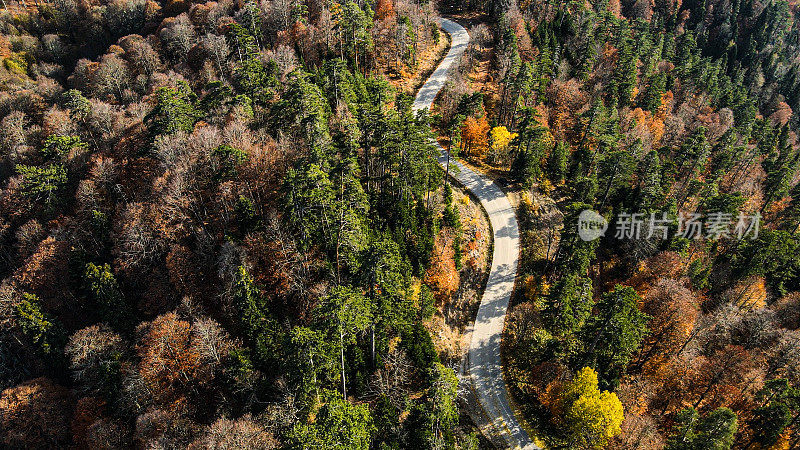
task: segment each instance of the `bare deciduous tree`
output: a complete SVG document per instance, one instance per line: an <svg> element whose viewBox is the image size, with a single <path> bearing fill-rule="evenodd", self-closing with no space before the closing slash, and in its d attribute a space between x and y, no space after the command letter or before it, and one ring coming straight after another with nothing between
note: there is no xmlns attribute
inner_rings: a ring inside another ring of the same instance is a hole
<svg viewBox="0 0 800 450"><path fill-rule="evenodd" d="M105 381L104 376L109 367L116 362L115 357L124 351L124 343L121 337L112 331L105 325L92 325L76 332L71 336L65 348L65 353L69 361L72 377L81 389L87 391L97 391L102 388Z"/></svg>
<svg viewBox="0 0 800 450"><path fill-rule="evenodd" d="M174 18L165 20L159 35L163 46L169 53L174 60L183 60L196 41L196 34L193 25L185 12Z"/></svg>
<svg viewBox="0 0 800 450"><path fill-rule="evenodd" d="M235 419L220 418L203 430L201 438L194 443L199 448L210 448L224 450L249 449L256 450L267 450L280 448L280 444L273 436L268 428L248 415Z"/></svg>

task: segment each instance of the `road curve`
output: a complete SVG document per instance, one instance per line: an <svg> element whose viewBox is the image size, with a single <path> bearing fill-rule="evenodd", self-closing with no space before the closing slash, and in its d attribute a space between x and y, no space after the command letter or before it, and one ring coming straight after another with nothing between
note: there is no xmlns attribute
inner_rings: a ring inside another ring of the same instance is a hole
<svg viewBox="0 0 800 450"><path fill-rule="evenodd" d="M537 449L515 416L509 402L509 397L503 377L500 346L506 313L514 286L519 254L519 233L515 212L503 191L489 178L471 170L459 162L450 161L459 168L456 174L450 174L476 196L487 213L493 230L494 251L489 277L473 327L468 359L468 369L476 395L494 431L495 438L499 437L506 443L508 448ZM469 35L463 27L449 19L441 19L441 26L451 37L451 47L444 59L418 92L413 105L414 111L429 108L446 81L449 69L460 59L468 44ZM439 161L444 167L447 163L447 153L440 147L441 152Z"/></svg>

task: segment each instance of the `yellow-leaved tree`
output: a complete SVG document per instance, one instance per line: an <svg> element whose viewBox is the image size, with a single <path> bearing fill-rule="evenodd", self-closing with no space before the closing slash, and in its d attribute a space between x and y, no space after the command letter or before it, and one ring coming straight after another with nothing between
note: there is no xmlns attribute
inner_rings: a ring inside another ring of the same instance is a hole
<svg viewBox="0 0 800 450"><path fill-rule="evenodd" d="M508 147L512 140L517 137L517 133L512 133L504 126L498 126L491 129L490 134L490 138L491 142L490 146L491 152L490 156L491 160L490 162L496 164L505 164L508 156Z"/></svg>
<svg viewBox="0 0 800 450"><path fill-rule="evenodd" d="M551 407L557 418L565 427L578 448L603 448L611 438L619 434L624 417L623 406L615 393L599 390L597 372L588 366L577 372L576 376L570 381L565 383L558 391Z"/></svg>

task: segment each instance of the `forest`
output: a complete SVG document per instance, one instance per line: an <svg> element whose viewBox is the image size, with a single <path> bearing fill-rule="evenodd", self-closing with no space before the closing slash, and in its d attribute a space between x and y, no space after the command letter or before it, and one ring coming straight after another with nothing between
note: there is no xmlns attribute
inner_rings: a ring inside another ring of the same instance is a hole
<svg viewBox="0 0 800 450"><path fill-rule="evenodd" d="M437 299L451 292L457 252L435 253L433 244L461 229L451 193L436 162L429 116L411 112L412 94L395 81L413 77L427 53L446 39L437 27L434 4L402 1L372 3L276 0L257 3L120 0L110 1L60 1L4 7L0 16L2 145L0 211L0 448L436 448L474 445L475 435L460 432L456 372L443 365L425 324L437 309Z"/></svg>
<svg viewBox="0 0 800 450"><path fill-rule="evenodd" d="M505 177L518 192L523 245L517 291L503 341L507 381L535 435L546 448L784 449L800 447L800 333L800 280L797 233L800 216L798 113L800 94L800 9L796 3L780 1L610 1L586 5L575 3L521 2L491 13L498 18L474 38L461 76L481 81L478 89L450 88L464 100L442 104L440 130L466 158ZM588 209L609 222L607 233L595 241L584 239L580 228L581 212ZM640 232L631 229L631 216L666 218L661 224L644 221ZM707 218L687 234L688 217ZM484 62L494 68L490 78L479 76Z"/></svg>
<svg viewBox="0 0 800 450"><path fill-rule="evenodd" d="M466 0L211 0L4 0L0 17L0 448L475 449L497 445L469 405L458 352L444 347L468 326L458 322L454 338L441 329L468 294L483 284L483 226L464 212L477 206L438 164L436 140L454 157L500 184L515 207L522 240L516 285L502 341L505 382L529 434L540 447L556 449L800 449L800 5L794 0ZM437 18L445 16L469 29L470 43L431 110L412 111L413 96L450 44ZM604 236L587 241L580 229L583 210L591 210L610 225ZM646 220L634 237L628 217L664 217L659 229ZM689 233L687 218L706 218Z"/></svg>

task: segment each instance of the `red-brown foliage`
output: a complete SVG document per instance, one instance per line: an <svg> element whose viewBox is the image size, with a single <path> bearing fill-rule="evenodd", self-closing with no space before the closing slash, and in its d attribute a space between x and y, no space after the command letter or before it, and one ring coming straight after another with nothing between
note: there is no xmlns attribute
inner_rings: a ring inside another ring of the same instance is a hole
<svg viewBox="0 0 800 450"><path fill-rule="evenodd" d="M221 362L233 346L226 332L215 322L209 319L199 319L192 323L181 319L174 313L167 313L150 322L141 324L136 331L139 337L136 349L139 359L138 372L151 389L159 402L188 408L198 406L187 401L186 396L196 391L212 381Z"/></svg>
<svg viewBox="0 0 800 450"><path fill-rule="evenodd" d="M437 301L443 303L447 303L459 285L460 277L455 265L453 243L454 236L451 231L444 229L436 236L433 253L431 257L430 266L425 275L425 281L431 288Z"/></svg>
<svg viewBox="0 0 800 450"><path fill-rule="evenodd" d="M578 122L578 117L587 105L589 101L589 96L581 90L581 85L576 78L572 78L565 82L554 80L548 88L547 93L547 97L553 106L550 111L549 121L549 126L552 132L557 138L568 139L572 141L578 136L576 134Z"/></svg>
<svg viewBox="0 0 800 450"><path fill-rule="evenodd" d="M78 302L78 298L72 290L69 282L70 278L69 266L70 252L69 243L51 236L40 242L34 253L25 262L22 268L15 273L14 280L21 291L36 293L42 302L46 310L58 315L61 321L68 325L78 325L83 323L82 313L79 309L82 305Z"/></svg>
<svg viewBox="0 0 800 450"><path fill-rule="evenodd" d="M377 4L375 8L375 19L381 21L393 18L395 14L393 0L378 0Z"/></svg>
<svg viewBox="0 0 800 450"><path fill-rule="evenodd" d="M73 401L68 390L47 378L37 378L0 392L0 442L10 448L64 448L70 441L70 424L73 408Z"/></svg>
<svg viewBox="0 0 800 450"><path fill-rule="evenodd" d="M639 362L647 367L646 371L650 373L654 372L658 366L677 352L689 337L700 314L699 301L692 292L680 283L671 279L662 279L646 294L640 309L651 316L649 324L650 333L647 337L643 346L644 350Z"/></svg>

